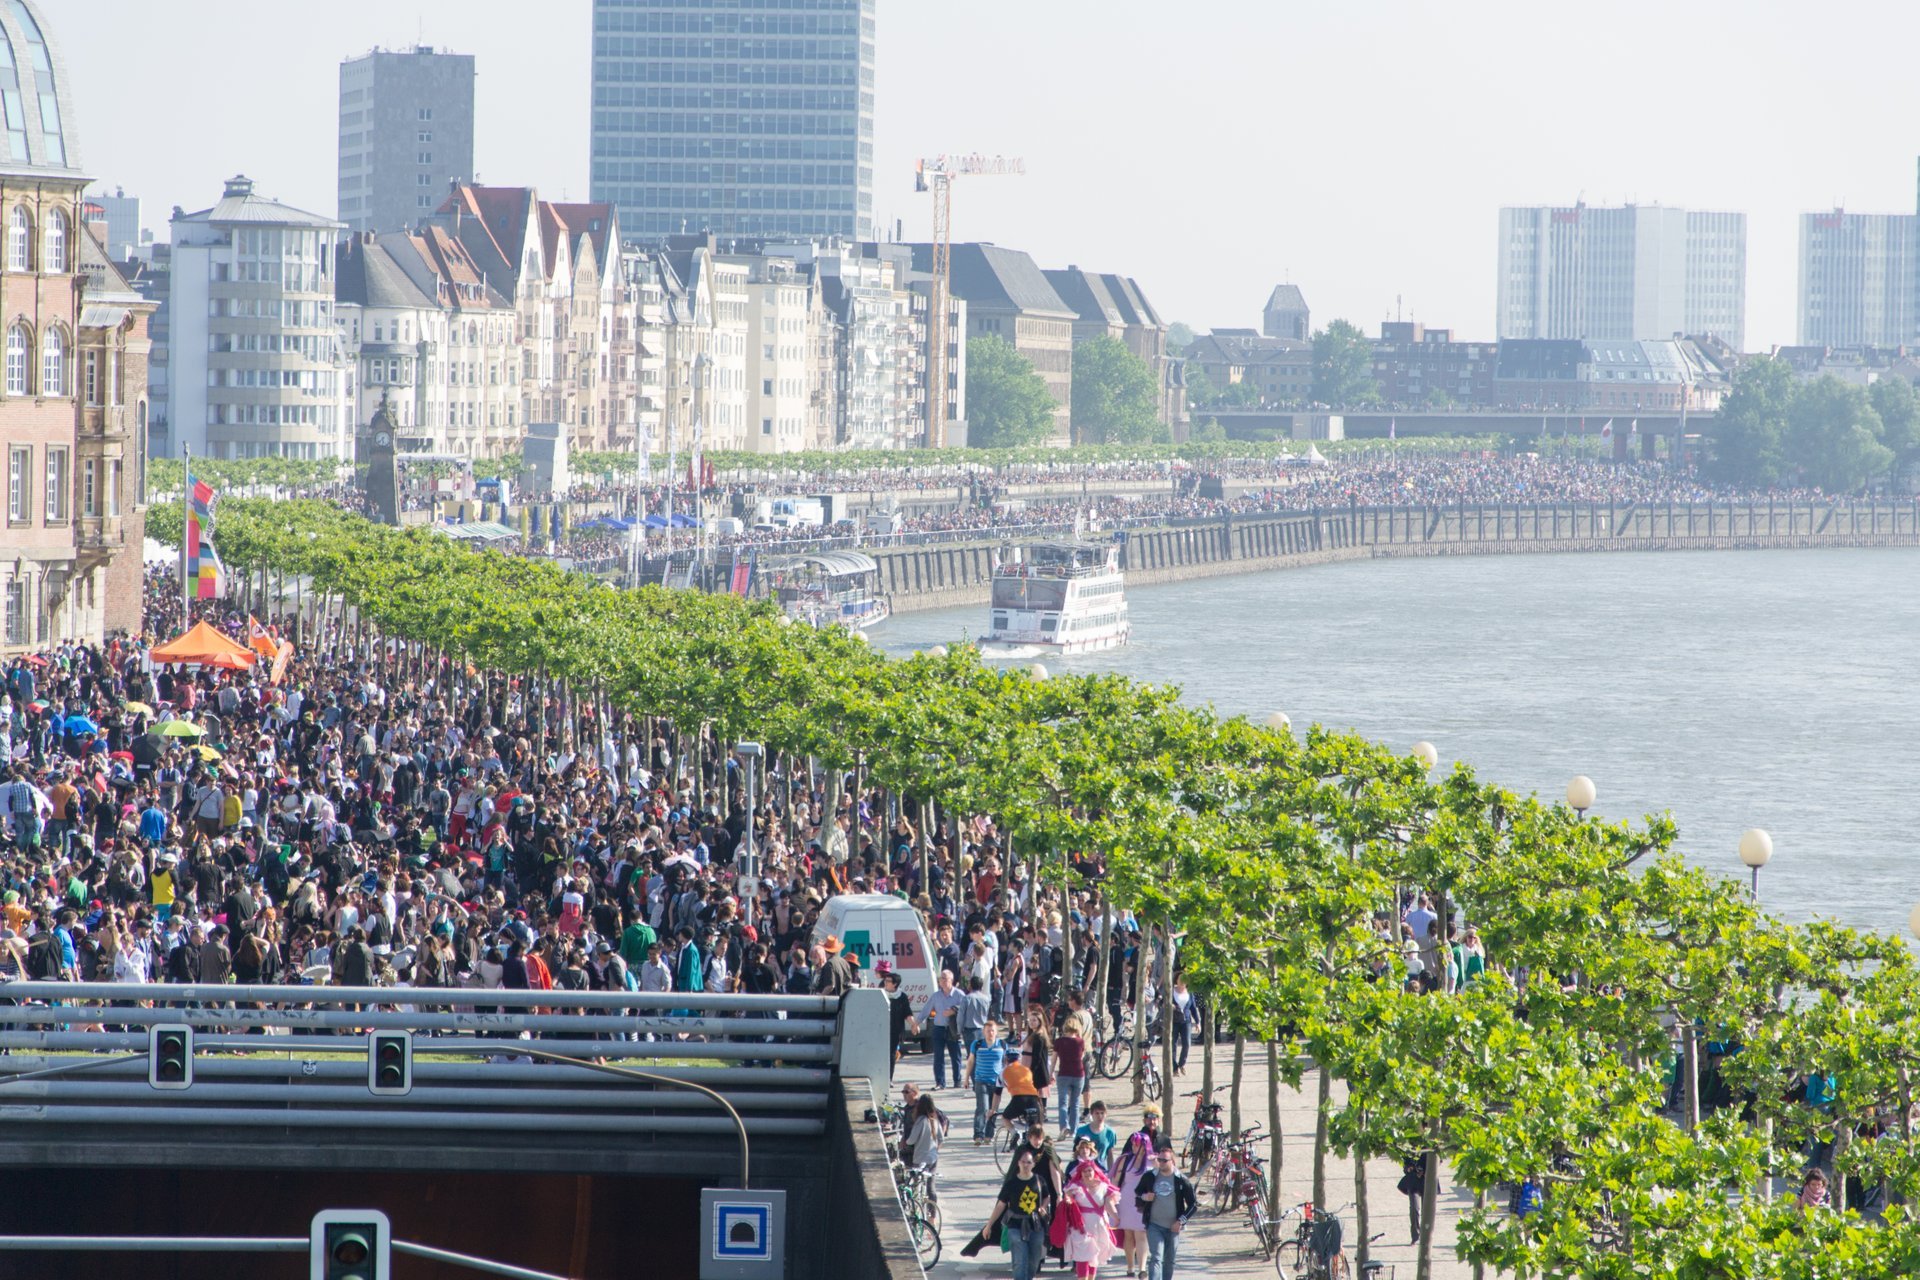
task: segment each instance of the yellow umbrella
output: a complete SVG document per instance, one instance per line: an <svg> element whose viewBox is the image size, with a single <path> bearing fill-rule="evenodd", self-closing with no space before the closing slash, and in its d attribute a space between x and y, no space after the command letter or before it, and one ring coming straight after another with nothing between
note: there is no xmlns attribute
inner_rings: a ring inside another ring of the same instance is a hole
<svg viewBox="0 0 1920 1280"><path fill-rule="evenodd" d="M183 720L173 720L155 726L152 731L162 736L171 737L201 737L207 732L199 726Z"/></svg>
<svg viewBox="0 0 1920 1280"><path fill-rule="evenodd" d="M125 711L151 716L154 714L154 708L142 702L132 701L125 704Z"/></svg>
<svg viewBox="0 0 1920 1280"><path fill-rule="evenodd" d="M193 749L198 752L202 759L209 762L219 761L223 758L222 753L211 747L197 744Z"/></svg>

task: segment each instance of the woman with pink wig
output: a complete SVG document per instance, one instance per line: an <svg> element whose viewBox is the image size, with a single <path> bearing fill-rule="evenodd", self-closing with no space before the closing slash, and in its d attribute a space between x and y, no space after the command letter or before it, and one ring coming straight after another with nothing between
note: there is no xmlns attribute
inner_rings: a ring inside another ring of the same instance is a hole
<svg viewBox="0 0 1920 1280"><path fill-rule="evenodd" d="M1083 1159L1076 1164L1074 1175L1065 1188L1054 1219L1050 1242L1063 1249L1065 1260L1074 1265L1076 1278L1091 1278L1116 1249L1109 1221L1121 1199L1118 1191L1093 1159Z"/></svg>

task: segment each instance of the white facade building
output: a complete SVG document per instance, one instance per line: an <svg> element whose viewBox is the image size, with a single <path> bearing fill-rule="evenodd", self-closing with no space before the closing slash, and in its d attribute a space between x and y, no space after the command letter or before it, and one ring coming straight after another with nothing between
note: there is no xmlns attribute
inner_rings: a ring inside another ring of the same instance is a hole
<svg viewBox="0 0 1920 1280"><path fill-rule="evenodd" d="M1920 319L1916 312L1917 269L1920 265L1920 217L1910 214L1878 215L1848 213L1839 208L1830 212L1802 214L1800 229L1798 337L1801 345L1843 347L1904 345L1913 342Z"/></svg>
<svg viewBox="0 0 1920 1280"><path fill-rule="evenodd" d="M1744 340L1746 215L1654 206L1595 208L1579 204L1571 207L1510 207L1500 210L1497 304L1498 337L1608 340L1670 339L1677 334L1716 336L1739 350Z"/></svg>
<svg viewBox="0 0 1920 1280"><path fill-rule="evenodd" d="M751 260L747 292L746 391L746 447L756 452L796 452L808 447L814 349L814 291L806 271L789 258L757 257Z"/></svg>
<svg viewBox="0 0 1920 1280"><path fill-rule="evenodd" d="M173 440L201 457L348 458L351 448L349 367L334 325L334 261L339 222L255 195L251 179L231 178L218 205L172 219L169 412Z"/></svg>

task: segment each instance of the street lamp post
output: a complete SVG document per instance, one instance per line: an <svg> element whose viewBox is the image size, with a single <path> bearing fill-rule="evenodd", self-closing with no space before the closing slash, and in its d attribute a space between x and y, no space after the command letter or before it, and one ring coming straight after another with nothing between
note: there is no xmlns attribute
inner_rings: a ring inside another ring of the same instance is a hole
<svg viewBox="0 0 1920 1280"><path fill-rule="evenodd" d="M1289 718L1285 713L1276 710L1269 715L1266 720L1266 727L1278 733L1285 734L1290 732L1291 723Z"/></svg>
<svg viewBox="0 0 1920 1280"><path fill-rule="evenodd" d="M1431 742L1423 740L1415 743L1411 750L1411 754L1420 761L1427 770L1431 771L1438 764L1438 751Z"/></svg>
<svg viewBox="0 0 1920 1280"><path fill-rule="evenodd" d="M1762 829L1752 828L1742 834L1738 843L1738 854L1741 862L1752 871L1751 891L1757 901L1757 881L1760 868L1768 864L1773 850L1773 843L1769 833Z"/></svg>
<svg viewBox="0 0 1920 1280"><path fill-rule="evenodd" d="M1567 783L1566 796L1568 804L1576 810L1576 814L1583 818L1584 812L1595 804L1597 797L1597 789L1592 779L1584 775L1576 775Z"/></svg>
<svg viewBox="0 0 1920 1280"><path fill-rule="evenodd" d="M739 889L746 923L753 924L753 907L758 894L757 839L755 825L755 795L756 767L764 756L764 748L760 742L742 741L736 744L735 752L742 759L746 821L737 885Z"/></svg>

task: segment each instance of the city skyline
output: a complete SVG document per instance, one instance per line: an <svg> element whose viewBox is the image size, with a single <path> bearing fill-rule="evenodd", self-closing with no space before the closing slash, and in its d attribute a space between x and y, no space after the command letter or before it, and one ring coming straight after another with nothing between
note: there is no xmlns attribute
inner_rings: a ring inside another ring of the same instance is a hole
<svg viewBox="0 0 1920 1280"><path fill-rule="evenodd" d="M1363 12L1280 12L1233 0L1210 7L1206 24L1138 0L1106 4L1096 25L1086 8L981 0L963 20L915 6L882 6L878 22L875 218L882 233L925 238L931 210L911 185L915 156L960 150L1025 156L1026 177L962 183L956 196L955 238L994 241L1054 262L1138 277L1167 317L1205 327L1254 325L1273 283L1298 283L1323 321L1343 316L1371 331L1396 313L1477 337L1493 336L1498 209L1504 204L1653 203L1748 213L1747 347L1796 342L1799 215L1812 211L1911 212L1918 141L1902 127L1831 129L1831 120L1891 117L1905 29L1920 29L1920 17L1890 5L1866 6L1884 40L1846 40L1854 25L1790 26L1773 3L1741 24L1634 3L1610 11L1606 22L1543 29L1537 12L1503 2L1465 13L1394 4ZM591 6L582 0L532 22L493 0L433 0L400 9L348 0L320 39L300 36L293 56L260 57L258 12L233 0L196 0L194 22L124 0L107 0L85 43L68 45L86 173L144 199L143 223L163 239L169 206L204 207L224 179L244 170L266 194L301 208L333 208L339 61L416 41L476 57L476 176L578 201L588 195ZM222 74L156 88L124 68L179 59L224 65ZM1660 48L1700 48L1700 58L1647 57L1648 24L1661 30ZM1193 248L1204 243L1235 266L1194 271ZM1152 65L1114 76L1151 49ZM273 109L235 112L248 99Z"/></svg>

